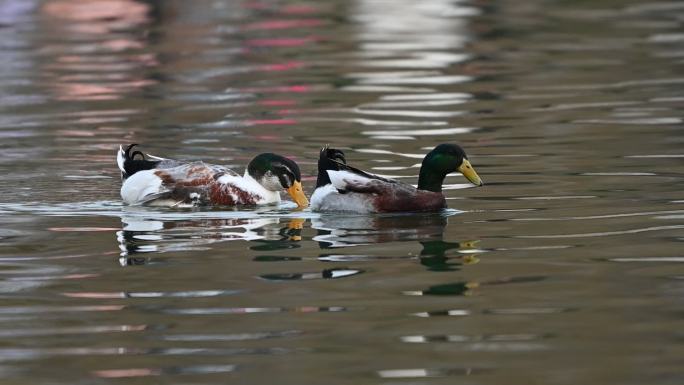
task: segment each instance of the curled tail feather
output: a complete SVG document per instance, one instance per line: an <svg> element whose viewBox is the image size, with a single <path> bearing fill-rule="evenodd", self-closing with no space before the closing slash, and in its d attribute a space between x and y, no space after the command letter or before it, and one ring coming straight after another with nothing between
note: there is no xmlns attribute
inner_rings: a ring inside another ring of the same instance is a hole
<svg viewBox="0 0 684 385"><path fill-rule="evenodd" d="M329 170L340 170L340 164L346 164L344 152L340 150L331 148L327 145L321 149L318 162L318 174L316 188L322 187L331 183L330 179L327 172Z"/></svg>
<svg viewBox="0 0 684 385"><path fill-rule="evenodd" d="M121 145L117 154L117 164L121 172L122 180L125 180L139 171L152 169L156 167L161 160L161 158L152 157L156 160L148 160L142 152L137 150L131 152L137 144L129 144L125 149ZM139 159L135 159L137 155Z"/></svg>

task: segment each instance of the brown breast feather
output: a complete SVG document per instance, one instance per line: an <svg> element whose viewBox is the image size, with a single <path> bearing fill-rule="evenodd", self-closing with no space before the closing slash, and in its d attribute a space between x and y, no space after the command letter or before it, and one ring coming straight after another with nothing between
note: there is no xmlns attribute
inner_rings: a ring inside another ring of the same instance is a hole
<svg viewBox="0 0 684 385"><path fill-rule="evenodd" d="M198 204L205 205L211 204L216 205L251 205L256 204L260 196L245 191L232 184L218 182L219 177L225 172L203 164L194 164L181 168L155 171L155 174L162 180L162 184L166 189L170 190L168 197L179 202L190 203L194 202ZM195 199L191 198L192 193L199 194Z"/></svg>
<svg viewBox="0 0 684 385"><path fill-rule="evenodd" d="M384 181L375 179L363 185L350 183L347 184L347 191L367 194L371 194L374 208L378 212L403 212L434 211L442 209L446 207L446 201L444 195L440 193L423 190L419 190L412 186L404 183L398 182L389 183Z"/></svg>

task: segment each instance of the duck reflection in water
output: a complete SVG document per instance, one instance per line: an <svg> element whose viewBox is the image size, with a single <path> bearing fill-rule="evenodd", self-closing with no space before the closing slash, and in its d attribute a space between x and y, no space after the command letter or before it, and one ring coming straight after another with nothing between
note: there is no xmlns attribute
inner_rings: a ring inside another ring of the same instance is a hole
<svg viewBox="0 0 684 385"><path fill-rule="evenodd" d="M418 241L423 248L418 255L418 261L430 271L453 271L460 270L461 265L477 263L479 259L471 254L466 254L468 250L474 249L479 241L473 240L458 242L452 242L444 241L444 232L448 222L448 216L443 213L421 213L415 214L364 216L352 215L348 216L330 215L325 215L312 220L312 227L317 230L317 235L312 239L317 240L321 249L332 249L344 247L391 242L399 242ZM344 255L332 254L321 254L319 260L336 261L354 259ZM452 250L457 255L447 256ZM410 254L407 258L414 258Z"/></svg>
<svg viewBox="0 0 684 385"><path fill-rule="evenodd" d="M144 253L161 253L179 251L194 251L207 250L212 243L239 240L255 241L267 246L267 249L292 248L292 244L301 240L301 231L304 220L297 218L233 218L223 219L209 218L190 220L162 220L149 217L126 216L122 218L123 229L117 232L117 240L121 251L119 261L122 266L162 263L162 259L138 255Z"/></svg>
<svg viewBox="0 0 684 385"><path fill-rule="evenodd" d="M255 229L255 232L265 235L260 239L256 239L251 243L255 244L249 248L252 250L259 251L264 251L299 248L301 246L298 242L302 240L301 232L306 219L293 218L288 221L287 226L278 228L278 235L272 234L268 235L264 233L269 229L263 228Z"/></svg>

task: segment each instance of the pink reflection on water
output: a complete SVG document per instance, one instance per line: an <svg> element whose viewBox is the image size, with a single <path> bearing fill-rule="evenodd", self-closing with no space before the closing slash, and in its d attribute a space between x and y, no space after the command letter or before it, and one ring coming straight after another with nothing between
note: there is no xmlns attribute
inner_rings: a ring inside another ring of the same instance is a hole
<svg viewBox="0 0 684 385"><path fill-rule="evenodd" d="M248 24L243 27L246 30L271 30L286 29L295 28L314 27L322 25L324 21L317 19L301 19L299 20L272 20L252 23Z"/></svg>
<svg viewBox="0 0 684 385"><path fill-rule="evenodd" d="M282 100L271 99L267 100L263 100L259 101L258 102L259 105L268 106L292 106L296 104L296 101L292 100Z"/></svg>
<svg viewBox="0 0 684 385"><path fill-rule="evenodd" d="M267 141L271 142L280 140L281 138L281 137L273 135L256 135L255 138L261 141Z"/></svg>
<svg viewBox="0 0 684 385"><path fill-rule="evenodd" d="M146 86L156 83L151 80L134 80L125 82L97 84L79 83L74 83L62 82L61 76L55 84L59 100L111 100L123 98L123 94L128 93Z"/></svg>
<svg viewBox="0 0 684 385"><path fill-rule="evenodd" d="M114 88L101 85L80 83L59 83L55 84L58 95L58 99L63 100L110 100L118 98L114 94Z"/></svg>
<svg viewBox="0 0 684 385"><path fill-rule="evenodd" d="M55 62L46 64L45 68L52 79L54 91L58 100L75 100L79 101L112 100L123 98L123 96L157 82L141 76L141 67L157 66L156 56L150 53L122 54L122 52L145 49L146 45L140 34L131 32L149 22L148 16L150 8L146 3L130 0L55 0L46 3L40 9L44 17L46 32L59 36L63 35L68 44L57 43L43 47L44 50L58 53Z"/></svg>
<svg viewBox="0 0 684 385"><path fill-rule="evenodd" d="M102 46L110 50L115 52L128 50L133 49L139 49L144 48L144 44L138 41L129 40L125 39L112 39L114 40L109 40L102 43Z"/></svg>
<svg viewBox="0 0 684 385"><path fill-rule="evenodd" d="M300 68L306 65L302 62L294 61L287 62L278 64L271 64L260 66L259 69L266 72L283 71Z"/></svg>
<svg viewBox="0 0 684 385"><path fill-rule="evenodd" d="M68 129L70 130L58 130L57 133L62 137L93 137L97 135L94 132L90 131L78 130Z"/></svg>
<svg viewBox="0 0 684 385"><path fill-rule="evenodd" d="M284 115L291 115L296 114L300 112L299 110L291 109L281 109L277 111L276 110L276 114L283 116Z"/></svg>
<svg viewBox="0 0 684 385"><path fill-rule="evenodd" d="M93 34L104 34L134 26L146 22L149 8L146 4L130 0L58 0L47 3L42 9L44 13L56 19L63 19L68 21L60 26L73 32Z"/></svg>
<svg viewBox="0 0 684 385"><path fill-rule="evenodd" d="M242 91L246 93L305 93L311 91L311 87L307 85L294 85L290 86L264 87L252 87L244 88Z"/></svg>
<svg viewBox="0 0 684 385"><path fill-rule="evenodd" d="M139 377L154 376L158 376L162 374L162 370L158 368L130 368L128 369L124 369L102 370L92 372L94 376L102 378L118 378Z"/></svg>
<svg viewBox="0 0 684 385"><path fill-rule="evenodd" d="M296 120L292 119L259 119L257 120L246 120L246 123L250 125L290 125L295 124L298 122Z"/></svg>

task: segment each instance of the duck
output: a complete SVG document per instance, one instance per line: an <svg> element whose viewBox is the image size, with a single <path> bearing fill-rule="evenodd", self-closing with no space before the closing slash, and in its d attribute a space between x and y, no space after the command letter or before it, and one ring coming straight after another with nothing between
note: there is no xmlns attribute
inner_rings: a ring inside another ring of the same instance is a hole
<svg viewBox="0 0 684 385"><path fill-rule="evenodd" d="M311 210L321 212L339 211L361 213L385 213L438 211L447 207L445 197L442 192L442 184L447 174L458 171L471 183L476 186L484 186L483 182L471 164L464 150L458 145L445 143L438 145L425 155L421 165L417 188L409 184L369 173L346 164L343 151L327 148L321 150L319 160L319 171L316 188L311 197Z"/></svg>
<svg viewBox="0 0 684 385"><path fill-rule="evenodd" d="M139 144L131 144L126 147L120 146L117 155L117 163L121 173L122 184L120 194L123 202L129 205L141 205L175 207L206 206L266 205L280 202L280 191L286 191L301 210L308 206L308 200L303 191L299 166L292 160L274 153L263 153L256 156L250 161L242 175L224 166L208 164L201 161L185 162L153 156L134 149Z"/></svg>

